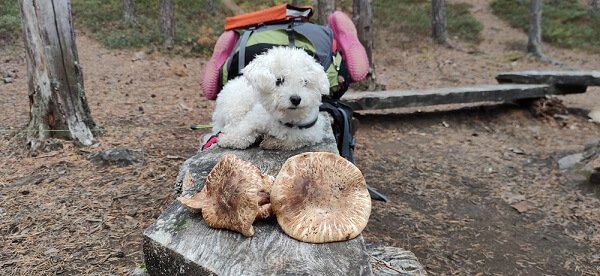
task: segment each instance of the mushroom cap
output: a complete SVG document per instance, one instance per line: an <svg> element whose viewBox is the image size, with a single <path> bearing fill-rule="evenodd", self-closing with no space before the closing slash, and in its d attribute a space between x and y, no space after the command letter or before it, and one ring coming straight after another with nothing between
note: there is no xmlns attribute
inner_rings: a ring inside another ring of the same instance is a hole
<svg viewBox="0 0 600 276"><path fill-rule="evenodd" d="M224 228L239 232L246 236L251 236L255 233L252 225L259 212L259 203L260 199L259 192L264 192L269 193L271 184L273 178L265 175L255 166L249 162L239 159L236 155L230 154L224 154L208 175L206 179L205 185L199 196L201 200L202 217L210 227L217 228Z"/></svg>
<svg viewBox="0 0 600 276"><path fill-rule="evenodd" d="M204 197L205 192L204 192L206 185L202 190L201 192L197 193L190 198L187 198L183 196L180 196L176 199L178 200L193 213L197 213L201 211L203 205Z"/></svg>
<svg viewBox="0 0 600 276"><path fill-rule="evenodd" d="M371 201L365 180L359 169L350 162L337 154L326 152L308 152L291 157L285 162L276 178L271 190L271 204L279 224L285 233L294 238L301 241L315 243L321 243L348 240L358 236L367 224L371 209Z"/></svg>

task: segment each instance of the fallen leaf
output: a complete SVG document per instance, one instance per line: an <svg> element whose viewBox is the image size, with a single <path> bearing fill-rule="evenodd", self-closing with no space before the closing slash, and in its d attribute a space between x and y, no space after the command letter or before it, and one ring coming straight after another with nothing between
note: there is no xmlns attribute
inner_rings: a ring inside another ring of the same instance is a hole
<svg viewBox="0 0 600 276"><path fill-rule="evenodd" d="M526 200L516 203L511 205L511 207L512 207L518 211L520 213L524 213L536 207L530 202Z"/></svg>
<svg viewBox="0 0 600 276"><path fill-rule="evenodd" d="M135 53L134 52L134 57L130 60L135 61L136 61L145 59L146 55L147 54L143 51L139 51Z"/></svg>
<svg viewBox="0 0 600 276"><path fill-rule="evenodd" d="M516 154L520 155L524 155L526 153L522 150L517 148L509 148L510 151Z"/></svg>
<svg viewBox="0 0 600 276"><path fill-rule="evenodd" d="M180 77L184 77L189 75L187 67L184 65L176 65L175 67L174 65L173 72L174 74Z"/></svg>
<svg viewBox="0 0 600 276"><path fill-rule="evenodd" d="M167 155L166 157L167 159L171 159L175 160L177 159L181 159L181 157L176 155Z"/></svg>
<svg viewBox="0 0 600 276"><path fill-rule="evenodd" d="M193 109L190 107L181 102L177 104L179 105L178 106L180 107L184 110L188 111L192 111Z"/></svg>

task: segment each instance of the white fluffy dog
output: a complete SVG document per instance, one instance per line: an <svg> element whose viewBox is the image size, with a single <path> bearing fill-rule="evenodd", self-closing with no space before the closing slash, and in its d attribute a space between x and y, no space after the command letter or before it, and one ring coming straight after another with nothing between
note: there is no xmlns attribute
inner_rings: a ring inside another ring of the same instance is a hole
<svg viewBox="0 0 600 276"><path fill-rule="evenodd" d="M324 138L325 129L329 123L325 117L319 115L319 108L322 94L327 94L329 90L329 82L323 67L302 49L283 47L275 47L262 54L255 57L242 71L243 75L228 82L219 93L213 115L213 131L221 133L217 142L220 147L239 149L244 149L249 147L262 137L260 147L266 149L273 149L290 150L318 143Z"/></svg>

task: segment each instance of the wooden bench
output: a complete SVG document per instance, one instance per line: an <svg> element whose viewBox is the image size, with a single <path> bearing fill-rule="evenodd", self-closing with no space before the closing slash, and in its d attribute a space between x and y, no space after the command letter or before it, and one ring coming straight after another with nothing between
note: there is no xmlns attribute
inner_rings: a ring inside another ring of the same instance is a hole
<svg viewBox="0 0 600 276"><path fill-rule="evenodd" d="M287 236L280 228L275 219L255 222L255 236L247 238L236 232L211 228L206 225L199 214L192 214L177 201L174 201L155 222L145 230L143 248L147 270L152 275L271 275L275 274L328 275L372 275L370 260L362 235L349 241L324 244L310 244L297 241ZM182 183L186 171L190 172L194 181L193 189L182 191L186 194L194 193L202 188L207 175L223 154L234 153L242 159L250 161L269 174L276 175L284 161L291 156L308 151L324 151L337 153L337 148L331 131L323 143L294 151L267 151L256 148L244 150L229 150L214 148L196 155L186 161L180 171L177 182ZM406 263L421 275L424 270L414 259L406 258Z"/></svg>
<svg viewBox="0 0 600 276"><path fill-rule="evenodd" d="M341 100L355 110L361 110L384 109L408 107L417 107L446 104L467 103L498 101L513 101L523 99L539 98L556 93L549 85L543 84L505 84L497 85L482 85L459 87L422 90L407 90L409 91L398 90L367 92L350 92L345 94Z"/></svg>
<svg viewBox="0 0 600 276"><path fill-rule="evenodd" d="M547 84L553 86L554 90L558 90L557 94L581 93L585 92L588 86L600 86L600 71L524 71L520 72L507 72L498 74L496 78L499 83L537 84Z"/></svg>
<svg viewBox="0 0 600 276"><path fill-rule="evenodd" d="M365 110L428 106L446 104L507 101L516 101L542 98L549 95L560 95L586 92L588 86L600 86L600 71L525 71L498 74L496 78L500 84L492 85L479 85L459 87L430 89L424 90L409 90L405 91L399 90L367 92L360 92L346 93L341 100L356 110Z"/></svg>

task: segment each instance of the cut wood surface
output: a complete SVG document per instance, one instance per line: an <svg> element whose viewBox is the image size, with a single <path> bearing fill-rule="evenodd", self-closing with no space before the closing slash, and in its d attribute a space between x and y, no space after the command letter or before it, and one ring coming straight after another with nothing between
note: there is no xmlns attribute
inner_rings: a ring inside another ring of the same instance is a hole
<svg viewBox="0 0 600 276"><path fill-rule="evenodd" d="M427 275L425 268L420 263L414 254L410 251L401 248L388 246L376 245L367 245L367 249L369 253L372 270L374 275L382 276L387 275L422 276Z"/></svg>
<svg viewBox="0 0 600 276"><path fill-rule="evenodd" d="M507 72L501 73L496 76L497 81L501 83L510 83L533 84L560 84L586 86L600 86L600 71L523 71L519 72Z"/></svg>
<svg viewBox="0 0 600 276"><path fill-rule="evenodd" d="M276 274L313 275L371 275L368 257L362 235L349 241L324 244L310 244L297 241L287 236L278 225L275 219L256 222L254 236L247 238L236 232L208 227L203 221L200 214L192 214L176 200L168 208L144 233L144 253L146 266L151 275L178 275L187 274L202 275L213 273L220 275L272 275ZM291 156L308 151L317 151L338 152L331 131L323 143L293 151L270 151L253 148L245 150L230 150L215 148L199 153L185 162L180 171L177 183L182 183L183 195L190 195L203 187L206 176L224 153L233 153L244 160L251 161L267 174L276 175L284 161ZM187 171L194 181L184 180Z"/></svg>
<svg viewBox="0 0 600 276"><path fill-rule="evenodd" d="M444 88L424 90L410 90L406 91L398 90L367 92L358 92L346 93L342 98L342 102L346 103L355 110L388 109L392 108L413 107L447 104L466 103L496 101L510 101L523 99L544 97L546 95L560 93L560 91L554 91L550 86L542 84L538 85L510 84L504 85L484 85L449 88Z"/></svg>

